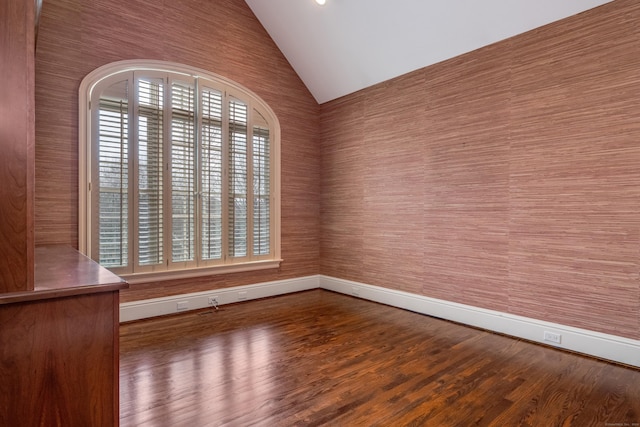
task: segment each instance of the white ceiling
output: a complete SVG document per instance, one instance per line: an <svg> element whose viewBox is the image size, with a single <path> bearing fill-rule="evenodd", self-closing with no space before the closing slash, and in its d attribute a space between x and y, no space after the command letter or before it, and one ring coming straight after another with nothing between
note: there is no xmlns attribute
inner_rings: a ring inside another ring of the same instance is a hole
<svg viewBox="0 0 640 427"><path fill-rule="evenodd" d="M609 2L613 0L327 0L324 6L317 5L315 0L245 0L318 102L323 103L389 79L470 51Z"/></svg>

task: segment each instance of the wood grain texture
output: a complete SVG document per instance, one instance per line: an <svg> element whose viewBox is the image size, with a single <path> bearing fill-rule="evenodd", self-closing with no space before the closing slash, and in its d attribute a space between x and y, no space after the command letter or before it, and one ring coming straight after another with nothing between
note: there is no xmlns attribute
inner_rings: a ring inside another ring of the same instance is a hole
<svg viewBox="0 0 640 427"><path fill-rule="evenodd" d="M128 284L122 279L88 258L68 246L52 246L50 247L36 247L35 252L35 278L34 289L30 291L5 293L0 294L0 305L4 305L31 301L35 301L106 292L111 292L127 288Z"/></svg>
<svg viewBox="0 0 640 427"><path fill-rule="evenodd" d="M205 69L236 81L258 94L273 108L281 123L281 179L282 262L281 269L169 282L140 284L122 292L122 301L129 301L316 274L319 270L319 204L320 190L319 167L319 107L315 101L244 1L236 0L161 2L148 1L130 2L123 0L49 0L43 6L36 59L37 146L36 157L36 239L38 244L65 244L77 247L78 204L78 86L85 75L99 66L118 60L140 58L171 61Z"/></svg>
<svg viewBox="0 0 640 427"><path fill-rule="evenodd" d="M119 305L118 290L128 286L122 280L94 262L68 247L38 247L36 251L36 270L34 291L0 294L0 392L0 426L109 426L118 424L119 402L118 374L119 364Z"/></svg>
<svg viewBox="0 0 640 427"><path fill-rule="evenodd" d="M321 273L328 275L640 340L640 60L640 3L629 0L617 1L322 105Z"/></svg>
<svg viewBox="0 0 640 427"><path fill-rule="evenodd" d="M0 6L0 107L0 292L28 291L33 288L34 238L33 226L34 190L34 112L35 104L33 83L34 77L34 2L22 1L1 1Z"/></svg>
<svg viewBox="0 0 640 427"><path fill-rule="evenodd" d="M117 319L118 296L117 291L104 293L13 304L0 306L0 361L0 377L0 426L108 426L117 425L118 403L117 371L118 355L118 324Z"/></svg>
<svg viewBox="0 0 640 427"><path fill-rule="evenodd" d="M121 326L121 425L138 427L271 425L278 426L575 426L633 425L640 422L640 371L635 370L378 304L320 290L226 306L217 311L207 310L128 323Z"/></svg>

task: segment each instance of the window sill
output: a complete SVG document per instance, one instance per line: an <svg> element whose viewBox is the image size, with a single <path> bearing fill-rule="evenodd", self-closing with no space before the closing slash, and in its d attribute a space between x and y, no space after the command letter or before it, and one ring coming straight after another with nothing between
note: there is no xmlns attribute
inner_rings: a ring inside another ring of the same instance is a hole
<svg viewBox="0 0 640 427"><path fill-rule="evenodd" d="M279 268L282 259L274 260L258 261L239 264L210 267L176 270L157 272L141 273L125 274L119 275L130 284L154 282L173 280L215 275L271 269Z"/></svg>

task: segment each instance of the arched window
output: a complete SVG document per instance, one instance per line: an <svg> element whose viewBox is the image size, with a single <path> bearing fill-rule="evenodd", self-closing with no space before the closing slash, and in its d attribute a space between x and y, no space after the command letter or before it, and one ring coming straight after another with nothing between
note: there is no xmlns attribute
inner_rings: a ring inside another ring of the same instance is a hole
<svg viewBox="0 0 640 427"><path fill-rule="evenodd" d="M144 280L277 267L280 261L279 162L280 130L277 118L267 104L250 91L233 82L205 71L177 64L155 61L121 61L101 67L84 78L80 90L80 250L107 268L134 281L137 277Z"/></svg>

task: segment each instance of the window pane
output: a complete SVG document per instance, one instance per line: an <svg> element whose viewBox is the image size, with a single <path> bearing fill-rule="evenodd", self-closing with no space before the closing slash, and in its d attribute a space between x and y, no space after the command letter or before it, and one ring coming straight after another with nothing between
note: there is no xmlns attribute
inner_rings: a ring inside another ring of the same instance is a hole
<svg viewBox="0 0 640 427"><path fill-rule="evenodd" d="M231 100L229 104L229 196L228 204L229 214L229 256L234 257L247 256L247 138L247 106L238 100Z"/></svg>
<svg viewBox="0 0 640 427"><path fill-rule="evenodd" d="M195 123L194 104L194 90L190 85L183 83L173 83L171 98L172 108L171 131L171 171L172 193L172 260L176 262L193 260L195 255L195 202L194 198L195 190L195 151L194 128Z"/></svg>
<svg viewBox="0 0 640 427"><path fill-rule="evenodd" d="M254 110L255 124L253 128L253 195L254 199L253 210L253 255L266 255L270 253L270 151L269 130L264 119L258 112Z"/></svg>
<svg viewBox="0 0 640 427"><path fill-rule="evenodd" d="M88 203L80 212L80 224L86 224L87 235L80 231L80 247L98 262L120 274L156 274L164 271L228 265L270 260L280 255L279 218L274 217L280 203L271 186L279 186L278 162L279 132L278 122L269 107L242 87L203 71L194 76L193 69L175 64L142 61L138 66L131 62L106 66L91 74L92 79L81 82L87 97L81 100L88 120L86 154L86 176L81 177L81 201Z"/></svg>
<svg viewBox="0 0 640 427"><path fill-rule="evenodd" d="M128 107L127 94L128 82L124 80L113 85L106 89L101 95L99 103L98 144L98 237L99 243L98 262L107 267L122 267L128 265Z"/></svg>
<svg viewBox="0 0 640 427"><path fill-rule="evenodd" d="M202 124L201 135L201 216L202 260L222 259L222 93L204 88L201 93Z"/></svg>
<svg viewBox="0 0 640 427"><path fill-rule="evenodd" d="M162 154L163 138L163 84L161 79L138 80L138 198L138 265L154 265L163 263L163 158Z"/></svg>

